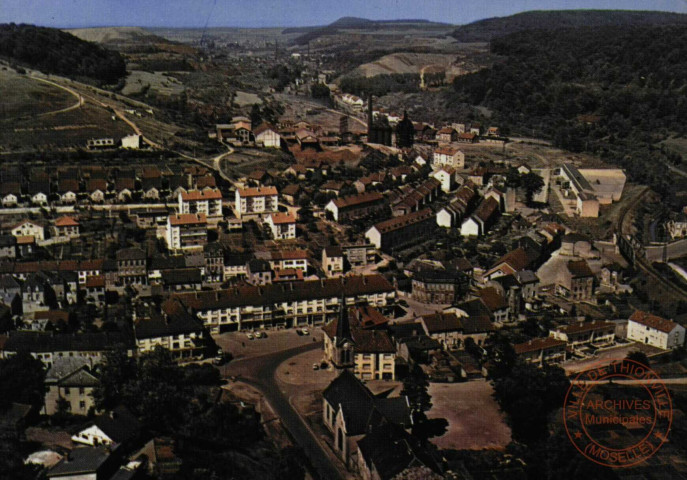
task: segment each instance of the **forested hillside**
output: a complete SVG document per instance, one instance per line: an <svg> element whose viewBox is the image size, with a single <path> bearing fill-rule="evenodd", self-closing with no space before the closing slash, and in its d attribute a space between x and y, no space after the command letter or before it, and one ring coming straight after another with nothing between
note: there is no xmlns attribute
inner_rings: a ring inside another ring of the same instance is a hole
<svg viewBox="0 0 687 480"><path fill-rule="evenodd" d="M661 149L657 143L671 135L684 136L687 132L687 26L684 27L584 28L549 31L536 30L519 33L493 40L491 46L492 52L505 58L491 68L469 75L455 78L454 86L460 100L476 105L483 105L494 111L493 122L514 132L551 139L557 146L574 151L590 151L626 168L632 179L650 185L668 197L679 187L668 172L666 163L680 163L679 155Z"/></svg>
<svg viewBox="0 0 687 480"><path fill-rule="evenodd" d="M126 75L126 67L124 61L118 52L111 51L92 43L84 41L72 35L57 29L40 27L22 24L0 24L0 55L9 61L45 72L76 77L87 77L105 83L116 83L118 79Z"/></svg>
<svg viewBox="0 0 687 480"><path fill-rule="evenodd" d="M553 30L566 28L614 26L643 26L687 24L687 15L668 12L608 10L562 10L558 11L529 11L506 17L489 18L458 27L451 35L461 42L487 42L494 38L526 30L537 29L546 29Z"/></svg>

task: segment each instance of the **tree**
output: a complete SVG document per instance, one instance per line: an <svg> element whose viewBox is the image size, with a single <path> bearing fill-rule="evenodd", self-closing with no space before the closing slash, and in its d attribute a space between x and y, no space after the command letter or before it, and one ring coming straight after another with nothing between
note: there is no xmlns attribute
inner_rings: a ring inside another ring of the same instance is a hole
<svg viewBox="0 0 687 480"><path fill-rule="evenodd" d="M320 83L315 83L311 88L311 94L313 98L324 99L329 98L331 93L329 88L327 85Z"/></svg>
<svg viewBox="0 0 687 480"><path fill-rule="evenodd" d="M490 364L488 370L489 376L493 379L499 379L509 374L516 362L516 357L514 349L506 337L501 332L499 332L489 335L485 341L484 346Z"/></svg>
<svg viewBox="0 0 687 480"><path fill-rule="evenodd" d="M423 442L427 442L429 438L438 437L443 435L446 433L448 426L448 421L443 418L438 418L428 419L424 413L415 414L412 430L412 434Z"/></svg>
<svg viewBox="0 0 687 480"><path fill-rule="evenodd" d="M403 380L403 388L401 394L407 396L412 410L416 412L426 412L432 407L431 398L427 391L429 383L424 373L419 365L414 364L407 376Z"/></svg>
<svg viewBox="0 0 687 480"><path fill-rule="evenodd" d="M0 360L0 394L0 409L4 409L14 402L18 403L29 404L35 407L39 407L43 404L45 392L45 372L42 362L34 358L29 354L25 352L20 352L8 359Z"/></svg>
<svg viewBox="0 0 687 480"><path fill-rule="evenodd" d="M521 176L521 185L525 190L527 203L530 204L534 195L540 192L544 186L544 181L541 176L533 172L531 172Z"/></svg>
<svg viewBox="0 0 687 480"><path fill-rule="evenodd" d="M94 390L94 398L96 407L101 410L110 409L118 405L122 400L122 389L125 384L135 377L137 372L134 359L129 358L125 350L119 349L105 353L104 359L99 368L100 381L98 386Z"/></svg>
<svg viewBox="0 0 687 480"><path fill-rule="evenodd" d="M305 478L305 468L303 464L304 453L301 448L289 446L282 449L280 452L278 460L276 478L286 480L301 480Z"/></svg>
<svg viewBox="0 0 687 480"><path fill-rule="evenodd" d="M651 365L649 359L645 353L639 350L634 350L627 354L625 358L626 360L630 360L641 364L647 366Z"/></svg>

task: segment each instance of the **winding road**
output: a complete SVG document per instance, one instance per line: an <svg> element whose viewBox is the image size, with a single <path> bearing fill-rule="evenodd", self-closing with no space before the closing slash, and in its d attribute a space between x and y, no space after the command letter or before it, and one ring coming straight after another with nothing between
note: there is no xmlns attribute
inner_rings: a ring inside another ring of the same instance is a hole
<svg viewBox="0 0 687 480"><path fill-rule="evenodd" d="M315 478L326 480L342 480L346 478L329 456L325 448L316 435L307 425L291 404L288 397L281 389L275 375L277 369L280 364L292 357L315 349L322 348L322 342L320 341L274 353L233 361L221 368L223 378L235 377L240 381L256 388L261 392L294 440L304 451L312 467L311 472Z"/></svg>

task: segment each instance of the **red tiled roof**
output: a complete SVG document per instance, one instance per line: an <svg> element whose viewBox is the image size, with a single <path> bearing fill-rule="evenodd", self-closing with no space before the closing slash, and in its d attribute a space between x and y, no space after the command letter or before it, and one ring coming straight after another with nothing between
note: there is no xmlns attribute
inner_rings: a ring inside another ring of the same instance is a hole
<svg viewBox="0 0 687 480"><path fill-rule="evenodd" d="M182 201L196 201L209 200L222 199L222 193L217 189L206 189L202 190L193 190L186 192L181 192Z"/></svg>
<svg viewBox="0 0 687 480"><path fill-rule="evenodd" d="M334 203L339 209L352 207L369 203L378 202L383 200L383 195L377 192L367 192L356 195L347 196L335 199Z"/></svg>
<svg viewBox="0 0 687 480"><path fill-rule="evenodd" d="M553 337L548 337L544 338L536 338L525 343L517 344L513 346L516 354L520 354L532 352L565 346L567 344L565 341L561 340L554 339Z"/></svg>
<svg viewBox="0 0 687 480"><path fill-rule="evenodd" d="M239 196L242 197L269 196L279 195L278 194L277 188L273 186L265 186L267 187L247 188L238 190Z"/></svg>
<svg viewBox="0 0 687 480"><path fill-rule="evenodd" d="M207 219L205 213L200 213L198 214L175 214L169 216L169 220L170 224L174 226L185 225L196 225L207 224Z"/></svg>
<svg viewBox="0 0 687 480"><path fill-rule="evenodd" d="M375 224L374 227L381 233L387 233L428 219L434 216L433 210L427 208L420 211L397 217Z"/></svg>
<svg viewBox="0 0 687 480"><path fill-rule="evenodd" d="M637 310L630 316L630 320L665 333L670 333L678 324L675 322L643 311Z"/></svg>
<svg viewBox="0 0 687 480"><path fill-rule="evenodd" d="M65 227L78 226L79 222L73 218L68 216L63 216L55 220L55 226L58 227Z"/></svg>
<svg viewBox="0 0 687 480"><path fill-rule="evenodd" d="M568 334L572 334L599 330L603 330L611 328L615 328L615 324L611 322L597 322L593 321L591 322L581 322L570 325L568 325L558 328L557 331Z"/></svg>
<svg viewBox="0 0 687 480"><path fill-rule="evenodd" d="M274 224L283 224L296 223L296 217L294 214L278 212L279 213L274 213L270 215L271 219Z"/></svg>

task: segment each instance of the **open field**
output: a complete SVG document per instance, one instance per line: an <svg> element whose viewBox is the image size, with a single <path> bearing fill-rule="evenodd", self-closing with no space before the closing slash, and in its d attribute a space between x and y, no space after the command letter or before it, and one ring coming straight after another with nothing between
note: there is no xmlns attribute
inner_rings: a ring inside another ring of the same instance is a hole
<svg viewBox="0 0 687 480"><path fill-rule="evenodd" d="M502 449L510 442L511 438L510 428L505 424L504 417L492 395L493 387L485 380L478 380L463 383L445 384L431 383L429 389L433 406L427 413L428 418L444 418L448 420L449 426L446 434L430 440L440 448L449 449Z"/></svg>
<svg viewBox="0 0 687 480"><path fill-rule="evenodd" d="M7 120L14 120L20 117L27 117L39 115L69 107L75 103L76 99L67 92L10 70L1 69L0 74L0 119ZM6 128L3 124L2 129Z"/></svg>

